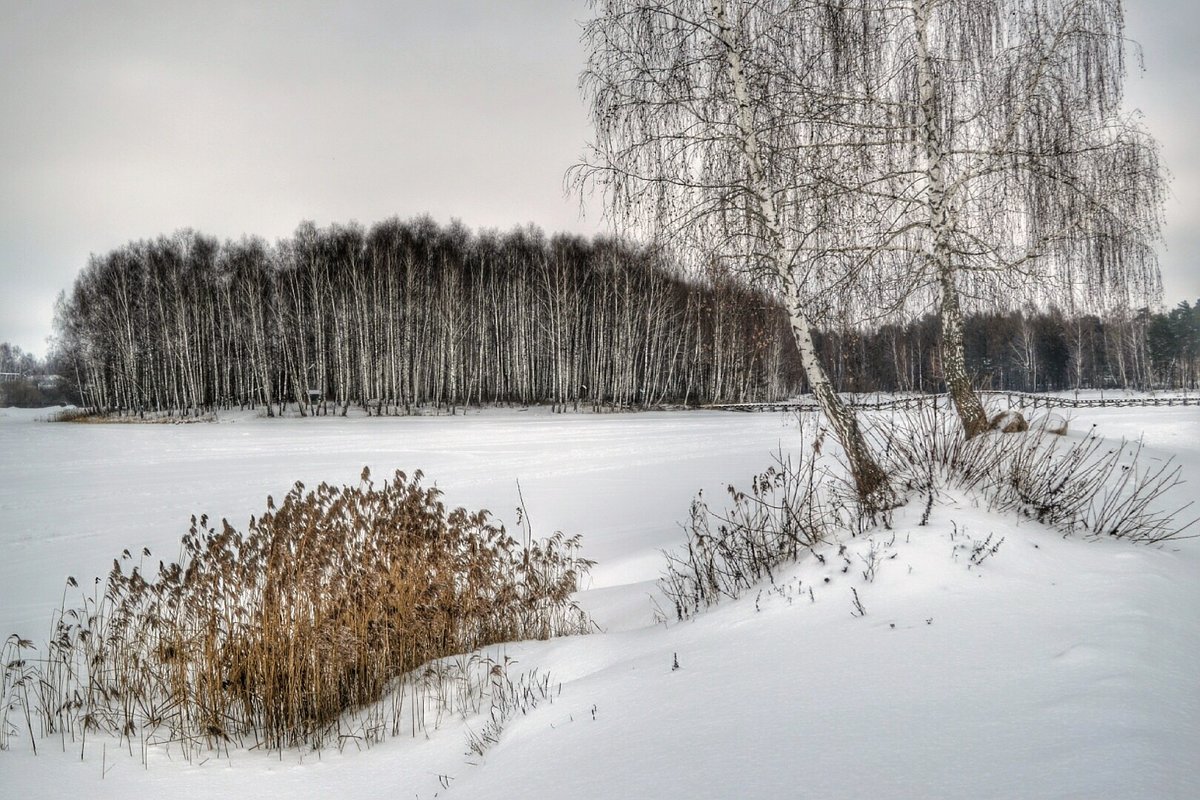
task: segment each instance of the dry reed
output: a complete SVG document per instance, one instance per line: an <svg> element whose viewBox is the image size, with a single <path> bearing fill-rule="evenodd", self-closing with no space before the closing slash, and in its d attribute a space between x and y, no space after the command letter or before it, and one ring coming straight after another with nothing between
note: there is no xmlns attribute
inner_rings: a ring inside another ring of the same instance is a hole
<svg viewBox="0 0 1200 800"><path fill-rule="evenodd" d="M45 659L23 661L4 700L22 707L32 740L34 718L45 734L82 744L93 730L118 735L142 747L179 743L185 752L249 741L270 748L377 739L410 726L414 734L453 705L478 707L495 675L505 675L505 665L474 658L453 668L444 659L501 642L585 632L589 622L571 597L592 563L579 555L580 539L557 533L547 539L518 542L485 511L446 510L437 489L421 487L421 472L375 485L366 469L358 486L337 488L324 483L309 492L298 482L278 506L268 497L266 513L250 522L246 533L193 516L179 559L146 576L147 550L136 558L126 550L89 597L70 579L67 587L81 598L60 612Z"/></svg>

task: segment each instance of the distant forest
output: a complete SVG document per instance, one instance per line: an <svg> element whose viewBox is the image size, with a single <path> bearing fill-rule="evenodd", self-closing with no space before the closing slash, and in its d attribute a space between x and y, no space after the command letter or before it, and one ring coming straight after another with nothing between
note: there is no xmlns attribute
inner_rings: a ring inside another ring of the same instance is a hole
<svg viewBox="0 0 1200 800"><path fill-rule="evenodd" d="M444 227L425 219L384 221L371 227L302 225L291 238L270 246L256 238L224 243L192 232L130 244L92 260L58 307L58 337L88 406L126 411L197 410L219 407L264 405L271 414L289 405L305 413L328 413L355 405L380 413L404 413L425 405L453 408L477 403L643 406L782 396L794 390L797 380L785 354L786 320L764 294L748 290L730 278L689 279L655 251L609 240L545 235L535 229L473 234L457 223Z"/></svg>
<svg viewBox="0 0 1200 800"><path fill-rule="evenodd" d="M805 391L784 312L769 296L720 273L686 275L661 252L608 239L545 234L532 227L498 235L422 219L384 221L371 227L302 224L293 236L272 246L257 238L223 242L190 231L131 244L93 258L58 304L53 368L75 383L82 404L104 411L196 413L216 408L263 406L272 415L291 407L302 414L343 412L352 405L380 414L408 413L425 405L451 409L473 404L552 404L558 407L639 407L775 400ZM1140 312L1113 317L1067 316L1054 309L974 314L966 324L968 366L982 388L1034 391L1094 388L1195 388L1200 377L1200 307L1184 303L1167 313ZM823 331L817 342L840 392L942 391L938 322L932 315L865 331L849 328Z"/></svg>

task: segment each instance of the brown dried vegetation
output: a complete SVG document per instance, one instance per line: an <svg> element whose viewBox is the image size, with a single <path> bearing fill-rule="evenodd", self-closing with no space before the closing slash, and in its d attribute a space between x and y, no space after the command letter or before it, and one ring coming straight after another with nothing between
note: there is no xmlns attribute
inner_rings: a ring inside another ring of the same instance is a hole
<svg viewBox="0 0 1200 800"><path fill-rule="evenodd" d="M126 550L94 595L63 609L29 697L42 732L77 741L94 729L138 741L201 743L210 747L247 740L271 748L378 737L408 727L399 720L407 691L414 732L425 727L426 694L446 691L446 680L429 687L430 675L448 674L445 658L502 642L585 632L589 622L571 597L592 562L579 557L580 539L557 533L548 539L517 541L485 511L445 510L438 489L421 487L419 471L410 478L401 472L377 487L365 468L358 486L337 488L324 483L309 492L298 482L278 506L268 497L266 513L250 522L245 535L223 520L219 527L194 516L177 563L158 563L155 577L145 577L146 550L138 561ZM347 717L388 695L394 707L387 725L378 707L364 712L375 724L348 733ZM465 667L454 680L466 686L472 682ZM497 669L486 659L481 675Z"/></svg>

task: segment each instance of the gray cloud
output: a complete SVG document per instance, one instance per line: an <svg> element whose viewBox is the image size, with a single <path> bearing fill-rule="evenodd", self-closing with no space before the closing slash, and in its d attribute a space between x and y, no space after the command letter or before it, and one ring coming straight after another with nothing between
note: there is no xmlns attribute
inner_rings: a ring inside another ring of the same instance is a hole
<svg viewBox="0 0 1200 800"><path fill-rule="evenodd" d="M1127 36L1141 44L1145 69L1143 73L1136 58L1130 59L1130 74L1127 81L1126 106L1144 112L1144 122L1162 144L1164 159L1173 176L1172 195L1167 204L1166 246L1160 257L1164 284L1164 302L1169 306L1184 300L1195 302L1200 296L1200 171L1200 90L1196 84L1200 77L1200 53L1195 44L1195 32L1200 26L1200 5L1192 0L1130 0L1127 4Z"/></svg>
<svg viewBox="0 0 1200 800"><path fill-rule="evenodd" d="M427 212L444 221L454 216L475 227L508 227L533 221L551 230L596 231L597 221L579 219L577 202L563 196L562 173L580 154L588 130L575 82L582 62L576 18L585 12L581 3L435 1L398 3L229 5L199 4L7 4L0 27L0 97L6 110L0 132L0 280L0 337L39 352L50 329L52 301L94 252L188 226L225 238L251 233L273 238L289 234L301 220L365 222Z"/></svg>
<svg viewBox="0 0 1200 800"><path fill-rule="evenodd" d="M91 253L189 226L220 237L288 235L302 219L367 222L428 212L443 222L455 216L474 227L501 227L534 222L549 230L599 231L597 210L581 219L577 200L563 196L563 171L578 157L589 134L576 83L583 59L576 20L588 14L584 2L411 0L404 2L236 4L153 3L9 3L0 12L0 159L0 338L42 353L56 293L66 288ZM1200 10L1188 0L1139 1L1129 7L1130 34L1146 46L1147 74L1130 76L1129 101L1143 110L1176 176L1163 264L1168 303L1200 297L1200 281L1192 257L1200 243L1200 147L1194 134L1200 127L1194 82L1200 71L1189 37L1200 25Z"/></svg>

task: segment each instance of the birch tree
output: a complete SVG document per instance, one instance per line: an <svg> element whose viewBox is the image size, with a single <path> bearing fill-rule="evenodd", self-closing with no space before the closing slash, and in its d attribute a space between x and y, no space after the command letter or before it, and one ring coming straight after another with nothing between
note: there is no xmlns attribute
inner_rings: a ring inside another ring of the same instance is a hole
<svg viewBox="0 0 1200 800"><path fill-rule="evenodd" d="M584 79L598 137L587 177L601 177L616 216L651 223L654 229L716 242L735 256L742 246L772 273L790 310L802 355L807 349L800 328L833 318L839 302L883 317L907 299L909 308L936 303L942 327L942 373L968 437L985 430L987 421L964 361L963 307L1055 302L1073 309L1131 307L1158 298L1159 284L1156 256L1165 183L1156 145L1135 116L1120 111L1126 52L1120 0L660 0L606 0L584 35L593 52ZM829 401L831 420L849 418ZM804 363L816 390L811 356Z"/></svg>
<svg viewBox="0 0 1200 800"><path fill-rule="evenodd" d="M441 228L428 219L384 221L368 231L354 225L300 226L295 235L272 246L254 238L221 244L191 231L131 244L94 258L59 305L56 326L89 405L129 413L196 413L221 407L265 405L269 416L295 401L299 414L321 413L325 406L309 403L308 388L321 388L344 415L352 404L381 413L398 413L426 404L553 402L561 410L585 400L604 406L694 401L777 400L799 387L791 362L773 361L742 332L760 327L767 300L743 287L689 280L658 251L607 238L549 237L532 227L505 235L474 235L460 225ZM728 378L703 392L692 379L708 372L711 358L719 359ZM725 315L719 327L699 309L720 303Z"/></svg>
<svg viewBox="0 0 1200 800"><path fill-rule="evenodd" d="M894 41L867 42L882 52L879 92L881 106L869 111L882 119L889 104L915 123L915 159L905 167L903 151L875 161L900 165L886 180L899 206L916 211L925 223L907 229L904 241L920 256L925 284L937 287L943 332L943 365L948 388L968 437L987 427L983 408L972 388L964 361L962 299L1005 304L1057 302L1073 308L1128 306L1157 299L1160 288L1155 246L1159 238L1165 183L1156 145L1135 116L1120 111L1126 60L1121 0L911 0L902 6L878 3L879 14L892 20L878 28Z"/></svg>
<svg viewBox="0 0 1200 800"><path fill-rule="evenodd" d="M889 480L871 453L855 414L839 397L818 358L813 328L831 312L842 289L853 286L850 257L839 250L837 232L868 208L845 203L840 160L845 151L824 144L842 135L837 129L840 104L856 102L850 90L863 72L865 51L838 47L850 17L838 2L728 2L724 0L596 0L596 17L583 29L589 57L581 83L589 105L596 139L575 177L580 186L598 186L605 194L607 210L617 219L651 233L702 260L713 256L773 287L784 304L808 384L844 451L860 498L871 507L894 502Z"/></svg>

